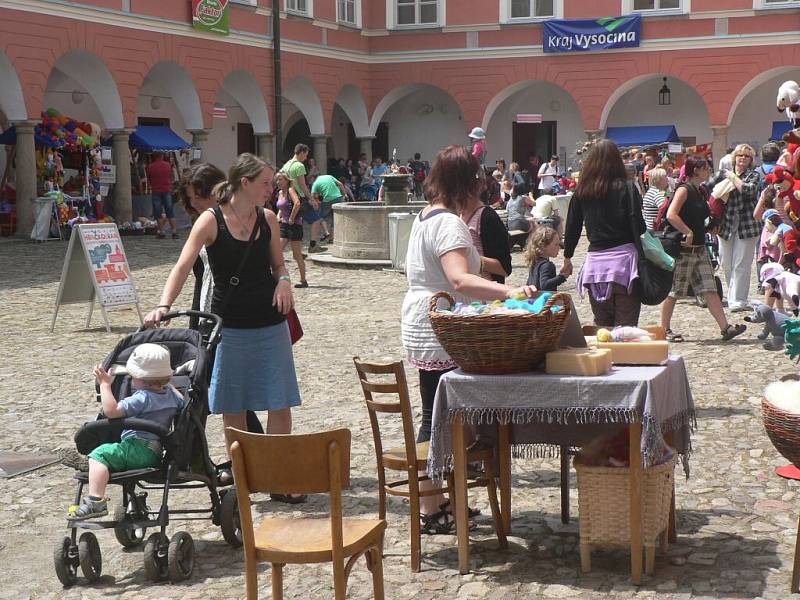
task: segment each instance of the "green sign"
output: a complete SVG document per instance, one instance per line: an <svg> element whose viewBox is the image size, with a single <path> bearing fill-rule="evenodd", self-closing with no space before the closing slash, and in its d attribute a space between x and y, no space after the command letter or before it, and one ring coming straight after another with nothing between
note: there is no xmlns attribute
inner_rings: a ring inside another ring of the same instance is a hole
<svg viewBox="0 0 800 600"><path fill-rule="evenodd" d="M229 35L229 0L192 0L192 21L194 29L225 35Z"/></svg>

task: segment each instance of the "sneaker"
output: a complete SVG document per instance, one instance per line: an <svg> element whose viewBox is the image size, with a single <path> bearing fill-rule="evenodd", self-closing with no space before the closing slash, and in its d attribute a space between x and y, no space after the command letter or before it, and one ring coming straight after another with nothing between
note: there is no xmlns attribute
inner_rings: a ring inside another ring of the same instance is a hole
<svg viewBox="0 0 800 600"><path fill-rule="evenodd" d="M316 244L312 246L309 246L308 253L318 253L327 252L327 247L324 247L318 244Z"/></svg>
<svg viewBox="0 0 800 600"><path fill-rule="evenodd" d="M105 516L108 514L106 497L100 500L93 500L86 496L82 500L80 505L68 514L68 520L85 520Z"/></svg>

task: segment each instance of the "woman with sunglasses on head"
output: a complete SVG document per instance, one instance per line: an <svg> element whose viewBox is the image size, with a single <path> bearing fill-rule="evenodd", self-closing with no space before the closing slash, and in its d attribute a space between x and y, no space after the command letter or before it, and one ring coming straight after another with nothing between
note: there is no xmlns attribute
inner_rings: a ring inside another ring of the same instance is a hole
<svg viewBox="0 0 800 600"><path fill-rule="evenodd" d="M728 178L734 186L725 205L718 233L720 257L728 286L728 306L731 312L748 311L748 298L752 268L756 248L761 232L761 223L754 218L754 211L757 203L760 178L758 172L753 169L755 150L747 144L739 144L733 150L733 170L724 170L719 173L715 183Z"/></svg>

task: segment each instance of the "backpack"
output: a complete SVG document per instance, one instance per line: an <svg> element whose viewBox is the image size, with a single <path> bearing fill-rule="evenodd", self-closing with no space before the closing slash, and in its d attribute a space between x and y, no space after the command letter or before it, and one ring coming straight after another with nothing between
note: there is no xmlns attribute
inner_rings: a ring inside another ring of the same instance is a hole
<svg viewBox="0 0 800 600"><path fill-rule="evenodd" d="M412 166L413 175L416 182L422 182L425 180L426 176L424 164L420 162L415 162Z"/></svg>

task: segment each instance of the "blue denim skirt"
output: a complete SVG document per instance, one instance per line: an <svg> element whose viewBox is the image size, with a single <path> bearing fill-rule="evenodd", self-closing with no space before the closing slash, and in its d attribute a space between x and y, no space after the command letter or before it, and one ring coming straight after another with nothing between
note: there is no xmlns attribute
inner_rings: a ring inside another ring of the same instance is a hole
<svg viewBox="0 0 800 600"><path fill-rule="evenodd" d="M276 325L252 329L224 328L217 348L209 393L209 410L215 414L236 414L247 410L256 411L283 409L301 405L301 401L294 364L291 341L287 323L283 322Z"/></svg>

